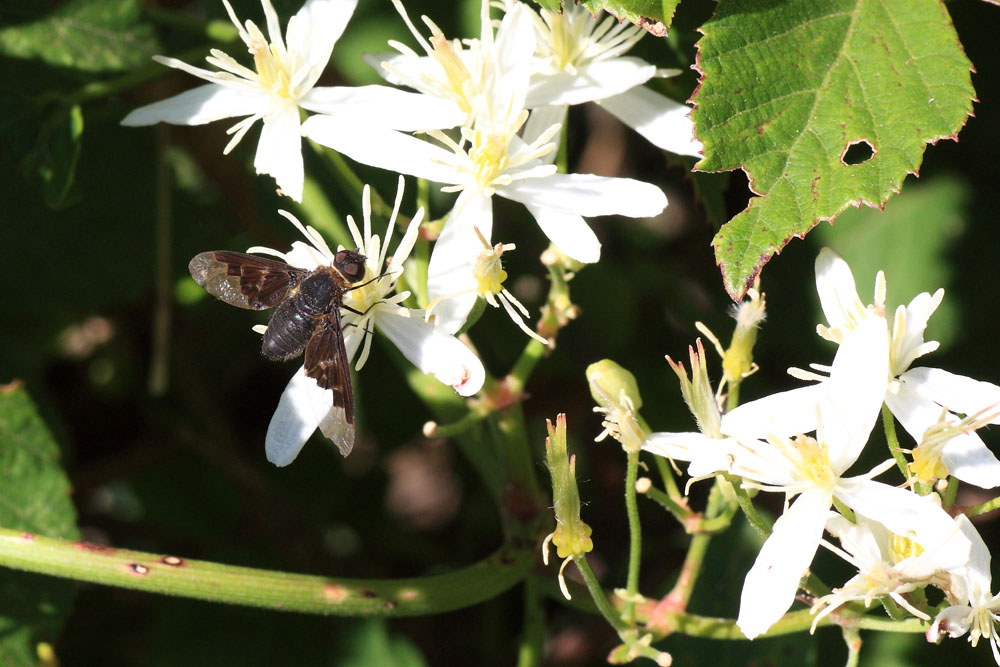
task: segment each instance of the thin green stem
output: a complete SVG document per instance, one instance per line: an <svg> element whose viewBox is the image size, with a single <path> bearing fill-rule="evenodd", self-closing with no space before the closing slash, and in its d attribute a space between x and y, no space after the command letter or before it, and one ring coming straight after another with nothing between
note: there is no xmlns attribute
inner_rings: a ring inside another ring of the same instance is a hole
<svg viewBox="0 0 1000 667"><path fill-rule="evenodd" d="M623 614L623 621L631 626L635 624L635 604L634 599L638 592L639 574L641 555L641 528L639 520L635 486L638 472L639 452L635 451L627 454L627 467L625 487L625 496L630 535L629 552L629 560L626 589L629 598L626 602Z"/></svg>
<svg viewBox="0 0 1000 667"><path fill-rule="evenodd" d="M601 587L584 554L573 555L573 562L577 567L598 610L606 621L620 633L625 631L629 628L611 603Z"/></svg>
<svg viewBox="0 0 1000 667"><path fill-rule="evenodd" d="M525 579L523 588L524 604L524 633L519 647L517 667L538 667L543 664L545 631L545 618L542 605L542 599L540 585L537 579L529 576Z"/></svg>
<svg viewBox="0 0 1000 667"><path fill-rule="evenodd" d="M858 667L860 656L860 651L862 644L860 633L856 628L850 627L844 627L842 630L843 639L848 650L848 655L846 663L846 667Z"/></svg>
<svg viewBox="0 0 1000 667"><path fill-rule="evenodd" d="M669 495L660 490L652 486L642 494L660 505L674 516L681 524L685 524L696 514L688 508L675 502Z"/></svg>
<svg viewBox="0 0 1000 667"><path fill-rule="evenodd" d="M479 562L446 574L419 578L362 580L294 574L180 558L175 556L126 550L29 534L22 531L0 528L0 566L31 572L131 589L224 603L302 613L349 616L407 616L433 614L469 606L493 598L524 579L536 559L534 545L506 546Z"/></svg>
<svg viewBox="0 0 1000 667"><path fill-rule="evenodd" d="M680 504L684 497L678 488L677 483L669 463L664 457L658 456L654 456L653 458L659 472L667 493L673 502Z"/></svg>
<svg viewBox="0 0 1000 667"><path fill-rule="evenodd" d="M730 480L740 506L751 526L765 539L771 534L771 522L767 520L758 513L747 493L742 487L738 480Z"/></svg>
<svg viewBox="0 0 1000 667"><path fill-rule="evenodd" d="M1000 496L980 504L965 508L961 511L970 518L971 518L1000 509Z"/></svg>
<svg viewBox="0 0 1000 667"><path fill-rule="evenodd" d="M882 415L884 427L888 448L904 478L909 481L911 475L904 455L900 448L898 438L896 434L894 418L887 405L883 404L882 409Z"/></svg>
<svg viewBox="0 0 1000 667"><path fill-rule="evenodd" d="M507 383L509 391L516 396L521 394L531 374L537 365L545 357L546 346L537 340L530 339L515 363L507 378Z"/></svg>
<svg viewBox="0 0 1000 667"><path fill-rule="evenodd" d="M946 511L950 511L954 503L958 488L958 479L952 476L948 477L948 483L941 495L942 506Z"/></svg>
<svg viewBox="0 0 1000 667"><path fill-rule="evenodd" d="M740 382L730 383L726 403L726 411L729 412L739 406L739 398Z"/></svg>

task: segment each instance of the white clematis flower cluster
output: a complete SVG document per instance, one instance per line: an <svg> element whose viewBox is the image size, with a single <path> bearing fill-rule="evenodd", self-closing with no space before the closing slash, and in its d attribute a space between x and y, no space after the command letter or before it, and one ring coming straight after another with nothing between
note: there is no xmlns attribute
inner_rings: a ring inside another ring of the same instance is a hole
<svg viewBox="0 0 1000 667"><path fill-rule="evenodd" d="M392 1L419 46L419 52L397 41L388 42L396 52L367 59L390 85L324 87L317 84L356 7L357 0L307 0L284 29L270 0L261 0L265 28L238 19L228 0L221 0L253 62L252 67L215 48L206 59L210 70L158 55L155 60L208 82L185 93L135 109L122 120L123 125L140 126L158 123L197 125L237 117L223 152L228 154L260 120L260 136L254 159L255 171L274 177L281 194L301 202L305 188L302 136L365 164L432 181L459 195L431 249L426 281L426 311L410 308L410 291L394 292L417 237L423 210L410 221L391 259L386 251L400 205L403 181L384 239L372 233L368 190L364 195L364 229L349 223L358 251L366 258L365 276L344 295L341 315L346 352L359 370L369 355L372 334L379 330L415 365L466 396L479 392L486 374L474 352L457 338L478 299L504 310L520 329L539 342L549 342L525 323L528 311L503 285L501 255L515 245L494 242L493 196L503 197L523 204L552 243L567 256L584 264L599 261L601 244L583 217L610 215L655 217L668 203L656 185L625 178L559 173L554 163L566 105L598 101L657 145L684 155L700 154L686 107L641 87L655 76L665 75L652 65L624 55L643 33L568 6L563 17L516 2L502 4L503 20L492 19L488 0L481 3L481 27L478 39L450 39L427 17L427 38L413 24L399 0ZM267 459L280 466L292 461L316 427L329 436L338 428L330 394L300 369L282 395L266 438ZM331 264L335 253L315 230L286 215L306 237L286 253L259 247L250 251L277 256L292 266L308 269Z"/></svg>
<svg viewBox="0 0 1000 667"><path fill-rule="evenodd" d="M727 472L743 489L784 493L784 508L745 579L737 624L749 639L765 633L790 608L818 547L823 545L856 567L859 573L841 587L812 602L817 622L850 601L871 605L876 599L890 599L901 609L925 621L935 616L927 638L932 641L968 633L972 644L987 636L1000 663L997 638L1000 603L990 590L989 551L966 516L951 517L942 507L932 483L952 477L987 489L1000 486L1000 464L974 430L999 421L1000 387L936 369L910 367L915 359L936 349L937 343L923 341L923 331L944 293L921 294L896 311L891 324L886 319L884 274L877 277L874 303L866 306L858 297L850 268L835 252L825 248L816 260L817 286L828 325L817 327L821 336L840 345L831 366L813 366L819 373L789 369L794 376L817 382L744 404L722 416L719 433L651 433L642 449L677 461L690 461L688 473L696 479ZM894 486L873 479L898 465L892 458L861 474L847 475L865 447L884 403L918 444L907 467L906 485ZM939 610L927 606L926 598L910 595L930 584L944 591L947 604ZM838 548L823 538L824 530L841 542ZM926 496L915 492L922 484Z"/></svg>

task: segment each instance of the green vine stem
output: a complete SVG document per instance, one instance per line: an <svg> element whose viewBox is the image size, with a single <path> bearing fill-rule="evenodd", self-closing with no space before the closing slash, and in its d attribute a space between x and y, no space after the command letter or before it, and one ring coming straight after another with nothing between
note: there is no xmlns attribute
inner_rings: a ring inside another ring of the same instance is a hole
<svg viewBox="0 0 1000 667"><path fill-rule="evenodd" d="M94 583L203 600L302 613L347 616L410 616L440 613L476 604L495 597L524 579L537 558L534 543L517 546L505 546L481 561L446 574L417 578L360 580L286 573L114 548L35 535L0 527L0 566Z"/></svg>
<svg viewBox="0 0 1000 667"><path fill-rule="evenodd" d="M624 621L629 625L633 625L635 621L635 605L633 601L638 593L639 571L641 555L641 529L639 521L636 493L636 483L638 470L639 456L639 451L629 451L628 455L625 488L625 498L630 532L629 561L626 588L629 600L625 605L623 616Z"/></svg>
<svg viewBox="0 0 1000 667"><path fill-rule="evenodd" d="M962 509L962 512L971 518L1000 509L1000 497L997 497L977 505Z"/></svg>
<svg viewBox="0 0 1000 667"><path fill-rule="evenodd" d="M909 480L910 476L909 468L906 460L900 448L897 435L896 435L894 418L891 413L887 405L883 404L882 409L882 415L887 444L888 448L904 478Z"/></svg>

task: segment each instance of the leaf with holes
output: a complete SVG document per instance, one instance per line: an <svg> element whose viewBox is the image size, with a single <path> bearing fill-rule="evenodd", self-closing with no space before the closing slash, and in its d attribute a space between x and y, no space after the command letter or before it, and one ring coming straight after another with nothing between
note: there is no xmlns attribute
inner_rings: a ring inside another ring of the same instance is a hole
<svg viewBox="0 0 1000 667"><path fill-rule="evenodd" d="M850 205L882 206L907 175L918 171L926 143L955 137L972 111L971 63L966 59L943 3L938 0L833 0L825 3L809 0L763 3L756 0L722 0L713 18L703 25L697 65L702 77L692 116L706 156L696 167L712 172L743 168L757 197L717 233L713 243L727 291L736 299L742 296L764 264L794 236L803 237L818 221L832 220Z"/></svg>
<svg viewBox="0 0 1000 667"><path fill-rule="evenodd" d="M58 462L60 452L25 391L15 386L0 387L0 526L64 538L76 538L79 534L75 524L75 511L69 496L69 483ZM41 641L52 641L69 611L74 589L72 582L43 576L0 569L0 660L3 665L37 665L36 645Z"/></svg>

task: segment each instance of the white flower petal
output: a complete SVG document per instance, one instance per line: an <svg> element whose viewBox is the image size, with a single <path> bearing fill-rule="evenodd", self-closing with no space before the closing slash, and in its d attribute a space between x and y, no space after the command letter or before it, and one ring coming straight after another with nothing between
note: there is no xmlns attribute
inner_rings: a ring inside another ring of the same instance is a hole
<svg viewBox="0 0 1000 667"><path fill-rule="evenodd" d="M449 165L453 160L453 153L430 143L402 133L382 128L371 127L359 128L355 123L324 115L314 115L305 120L302 126L302 134L361 163L440 183L450 184L456 182L457 171Z"/></svg>
<svg viewBox="0 0 1000 667"><path fill-rule="evenodd" d="M542 231L561 251L571 258L584 263L594 263L599 260L601 245L596 235L581 216L567 211L536 205L526 204Z"/></svg>
<svg viewBox="0 0 1000 667"><path fill-rule="evenodd" d="M976 433L967 433L955 437L948 441L942 449L941 456L951 475L960 480L985 489L990 489L1000 487L1000 462Z"/></svg>
<svg viewBox="0 0 1000 667"><path fill-rule="evenodd" d="M570 74L564 70L550 75L533 77L526 103L528 109L546 105L574 105L614 97L646 82L656 74L656 67L638 58L630 57L622 57L592 62L576 69L577 74Z"/></svg>
<svg viewBox="0 0 1000 667"><path fill-rule="evenodd" d="M377 326L418 369L432 375L443 383L451 386L462 396L471 396L481 389L485 379L485 370L479 358L460 340L425 321L422 311L411 311L410 317L391 316L378 318Z"/></svg>
<svg viewBox="0 0 1000 667"><path fill-rule="evenodd" d="M554 125L563 125L566 120L568 107L555 105L532 108L521 137L524 143L532 144ZM554 150L539 158L544 162L552 164L558 153Z"/></svg>
<svg viewBox="0 0 1000 667"><path fill-rule="evenodd" d="M703 153L703 144L694 137L694 125L690 118L691 107L674 101L643 86L638 86L621 94L600 101L600 105L657 147L676 154L701 157Z"/></svg>
<svg viewBox="0 0 1000 667"><path fill-rule="evenodd" d="M818 405L826 393L822 383L777 393L740 405L722 417L720 427L724 434L754 438L771 435L780 436L790 436L807 433L817 430Z"/></svg>
<svg viewBox="0 0 1000 667"><path fill-rule="evenodd" d="M971 547L970 541L961 532L954 520L939 506L927 497L922 497L910 491L863 478L841 479L835 491L836 497L854 510L885 525L888 529L897 535L915 540L927 551L934 551L934 557L940 563L947 563L956 568L968 561Z"/></svg>
<svg viewBox="0 0 1000 667"><path fill-rule="evenodd" d="M993 412L1000 411L1000 386L987 382L977 380L940 369L919 367L908 370L900 378L913 388L919 395L949 409L953 412L970 415L986 410ZM1000 416L996 416L989 423L1000 424Z"/></svg>
<svg viewBox="0 0 1000 667"><path fill-rule="evenodd" d="M446 333L455 333L463 326L478 297L477 284L473 271L480 255L485 249L474 228L478 230L489 243L492 235L493 216L492 211L492 199L477 191L467 190L460 195L452 212L445 223L440 236L433 248L429 262L427 283L428 297L432 302L441 299L432 310L436 322Z"/></svg>
<svg viewBox="0 0 1000 667"><path fill-rule="evenodd" d="M304 170L301 152L301 144L298 107L291 106L278 113L265 119L255 157L254 165L258 174L268 174L274 177L283 193L296 201L301 201L304 181Z"/></svg>
<svg viewBox="0 0 1000 667"><path fill-rule="evenodd" d="M525 102L533 64L532 54L535 50L535 33L531 10L518 3L504 17L498 29L493 47L495 75L490 95L495 110L505 115L509 109L517 110L525 108ZM483 30L487 29L488 25L483 25Z"/></svg>
<svg viewBox="0 0 1000 667"><path fill-rule="evenodd" d="M950 473L959 479L983 488L995 488L1000 485L1000 462L975 432L957 435L943 446L941 456ZM910 374L921 369L912 369L900 377L894 391L887 393L885 400L891 412L916 442L920 443L927 429L938 422L942 417L943 407L922 395L917 389L920 383L920 373Z"/></svg>
<svg viewBox="0 0 1000 667"><path fill-rule="evenodd" d="M858 295L855 282L849 266L839 255L829 248L823 248L817 257L815 264L817 290L823 311L831 327L836 328L853 325L854 318L861 315L865 308Z"/></svg>
<svg viewBox="0 0 1000 667"><path fill-rule="evenodd" d="M966 515L960 514L955 520L959 528L971 544L970 556L966 568L965 576L973 585L969 588L976 588L984 592L991 591L991 555L989 549L978 531Z"/></svg>
<svg viewBox="0 0 1000 667"><path fill-rule="evenodd" d="M649 434L643 442L642 449L651 453L671 459L691 462L688 468L688 474L692 477L699 477L716 472L728 470L731 459L729 453L736 444L735 440L729 439L711 438L701 433L690 432L680 433L657 432Z"/></svg>
<svg viewBox="0 0 1000 667"><path fill-rule="evenodd" d="M300 101L300 106L310 111L335 117L341 124L350 125L356 123L403 131L421 131L431 129L444 129L461 125L467 117L452 101L423 94L403 91L386 86L369 85L358 87L325 87L313 88Z"/></svg>
<svg viewBox="0 0 1000 667"><path fill-rule="evenodd" d="M658 215L667 205L666 197L657 186L632 179L597 176L589 174L562 174L558 173L531 179L517 180L496 190L503 196L530 206L534 205L559 209L588 217L604 215L619 215L631 217L648 217Z"/></svg>
<svg viewBox="0 0 1000 667"><path fill-rule="evenodd" d="M832 467L839 473L844 472L860 455L879 416L888 385L889 365L889 340L888 327L884 317L873 310L867 310L865 316L842 342L833 361L830 378L822 384L827 388L829 400L820 403L821 420L817 438L827 446Z"/></svg>
<svg viewBox="0 0 1000 667"><path fill-rule="evenodd" d="M746 637L751 639L767 631L791 606L801 578L808 568L818 547L831 501L830 496L817 490L809 490L800 494L775 523L771 534L764 544L744 583L737 625Z"/></svg>
<svg viewBox="0 0 1000 667"><path fill-rule="evenodd" d="M286 41L289 52L302 54L308 64L312 67L322 69L328 62L334 45L342 34L356 7L357 0L308 0L294 16L294 22L290 22Z"/></svg>
<svg viewBox="0 0 1000 667"><path fill-rule="evenodd" d="M286 466L296 458L302 447L332 408L333 395L331 391L320 388L314 379L306 377L304 366L293 377L280 397L278 405L268 427L265 442L265 449L268 461L277 466Z"/></svg>
<svg viewBox="0 0 1000 667"><path fill-rule="evenodd" d="M214 84L206 84L161 101L138 108L129 113L120 123L125 126L144 126L162 122L181 125L199 125L225 118L253 115L270 107L271 102L268 96L259 91L243 87L231 87Z"/></svg>

